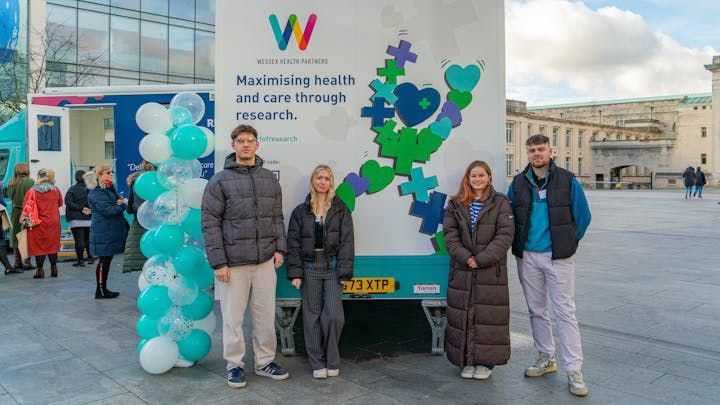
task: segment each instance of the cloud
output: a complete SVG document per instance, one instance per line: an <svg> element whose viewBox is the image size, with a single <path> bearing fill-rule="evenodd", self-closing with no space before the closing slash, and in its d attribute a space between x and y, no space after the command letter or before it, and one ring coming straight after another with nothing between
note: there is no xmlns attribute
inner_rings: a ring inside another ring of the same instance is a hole
<svg viewBox="0 0 720 405"><path fill-rule="evenodd" d="M531 104L704 92L711 90L711 76L702 65L710 63L716 51L710 47L699 49L685 47L666 34L652 30L641 15L614 7L606 7L594 10L583 3L563 0L508 0L506 11L506 30L508 97L526 100Z"/></svg>

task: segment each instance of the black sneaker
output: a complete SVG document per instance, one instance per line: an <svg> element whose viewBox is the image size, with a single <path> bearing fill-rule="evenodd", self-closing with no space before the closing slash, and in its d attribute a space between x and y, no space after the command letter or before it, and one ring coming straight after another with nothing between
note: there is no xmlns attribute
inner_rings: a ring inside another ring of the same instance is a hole
<svg viewBox="0 0 720 405"><path fill-rule="evenodd" d="M289 373L277 364L274 362L270 362L265 366L260 369L256 369L255 372L257 375L266 377L270 378L274 380L284 380L289 378Z"/></svg>
<svg viewBox="0 0 720 405"><path fill-rule="evenodd" d="M78 261L74 263L71 265L74 267L84 267L85 265L86 264L82 261Z"/></svg>
<svg viewBox="0 0 720 405"><path fill-rule="evenodd" d="M233 388L242 388L246 386L246 379L244 370L240 367L236 367L228 371L227 380L229 386Z"/></svg>

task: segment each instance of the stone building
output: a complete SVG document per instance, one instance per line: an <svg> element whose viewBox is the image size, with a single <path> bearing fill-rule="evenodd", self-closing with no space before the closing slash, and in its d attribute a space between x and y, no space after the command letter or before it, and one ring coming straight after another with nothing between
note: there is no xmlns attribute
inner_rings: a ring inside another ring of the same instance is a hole
<svg viewBox="0 0 720 405"><path fill-rule="evenodd" d="M706 174L709 185L717 185L720 178L720 56L714 56L713 64L704 66L713 73L713 93L706 93L541 106L527 108L524 102L508 100L506 136L507 172L509 177L526 166L527 162L524 147L528 134L543 133L551 139L557 164L574 172L582 182L590 186L605 187L620 185L638 187L678 187L682 185L681 173L689 166L701 167Z"/></svg>

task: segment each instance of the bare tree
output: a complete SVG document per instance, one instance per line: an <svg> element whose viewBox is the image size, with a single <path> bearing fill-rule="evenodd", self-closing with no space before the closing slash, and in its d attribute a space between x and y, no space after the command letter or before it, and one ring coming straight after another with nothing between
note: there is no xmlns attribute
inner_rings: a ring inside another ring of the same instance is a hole
<svg viewBox="0 0 720 405"><path fill-rule="evenodd" d="M72 78L64 83L69 86L82 86L90 80L92 70L100 66L98 62L102 60L102 55L85 55L75 63L75 55L78 48L78 44L73 34L66 31L64 25L47 23L43 29L32 29L33 46L29 47L27 54L14 50L12 55L4 62L0 61L0 122L6 121L2 117L8 118L25 108L27 104L27 93L40 93L47 84L51 74L56 73L62 73L48 67L72 66L76 69L70 73Z"/></svg>

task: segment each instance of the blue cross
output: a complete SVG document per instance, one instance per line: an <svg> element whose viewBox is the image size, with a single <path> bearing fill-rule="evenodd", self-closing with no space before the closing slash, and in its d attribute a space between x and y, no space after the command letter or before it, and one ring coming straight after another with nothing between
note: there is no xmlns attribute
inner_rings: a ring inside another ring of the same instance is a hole
<svg viewBox="0 0 720 405"><path fill-rule="evenodd" d="M381 127L384 123L384 119L394 117L395 113L395 109L385 107L385 99L381 97L377 97L373 99L372 106L362 107L361 112L362 117L372 117L372 127Z"/></svg>
<svg viewBox="0 0 720 405"><path fill-rule="evenodd" d="M386 53L394 57L398 67L404 67L405 62L415 63L417 59L417 54L410 52L411 45L408 41L401 40L398 47L388 46Z"/></svg>
<svg viewBox="0 0 720 405"><path fill-rule="evenodd" d="M425 177L421 167L412 168L410 175L411 180L400 184L400 189L401 195L413 194L416 201L427 202L428 198L428 191L438 186L438 181L437 176Z"/></svg>
<svg viewBox="0 0 720 405"><path fill-rule="evenodd" d="M377 97L383 97L388 104L392 105L396 102L398 98L393 91L396 86L395 84L388 83L384 83L377 79L376 79L371 82L370 86L376 93L370 98L374 100Z"/></svg>
<svg viewBox="0 0 720 405"><path fill-rule="evenodd" d="M419 232L433 236L436 232L438 227L442 222L444 214L444 208L447 195L441 192L433 191L430 197L430 202L413 201L410 210L411 215L419 217L423 219Z"/></svg>

